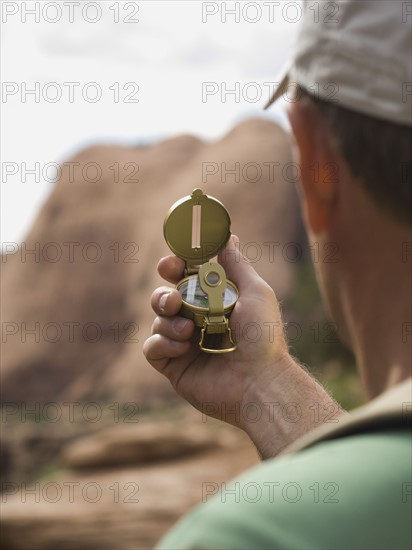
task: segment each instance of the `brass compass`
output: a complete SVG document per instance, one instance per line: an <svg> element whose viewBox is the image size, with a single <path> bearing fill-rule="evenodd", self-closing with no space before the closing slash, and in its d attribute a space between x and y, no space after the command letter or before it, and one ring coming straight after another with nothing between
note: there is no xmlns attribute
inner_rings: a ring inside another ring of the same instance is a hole
<svg viewBox="0 0 412 550"><path fill-rule="evenodd" d="M201 189L195 189L192 194L181 199L172 205L164 220L164 238L173 253L185 261L185 276L176 286L183 299L180 315L192 319L200 330L199 346L202 351L216 354L234 351L236 347L228 321L239 295L239 291L235 284L226 278L226 273L221 265L211 261L226 244L230 237L230 216L221 202L214 198L204 194ZM218 340L219 346L211 345ZM220 335L219 339L212 336Z"/></svg>

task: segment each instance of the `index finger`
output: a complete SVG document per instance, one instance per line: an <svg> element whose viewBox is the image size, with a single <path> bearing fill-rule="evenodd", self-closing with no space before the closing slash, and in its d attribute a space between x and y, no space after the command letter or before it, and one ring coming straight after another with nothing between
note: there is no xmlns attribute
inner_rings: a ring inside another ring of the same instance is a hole
<svg viewBox="0 0 412 550"><path fill-rule="evenodd" d="M159 261L157 268L160 276L167 281L171 283L176 284L183 278L185 266L185 262L180 258L171 255L163 258Z"/></svg>

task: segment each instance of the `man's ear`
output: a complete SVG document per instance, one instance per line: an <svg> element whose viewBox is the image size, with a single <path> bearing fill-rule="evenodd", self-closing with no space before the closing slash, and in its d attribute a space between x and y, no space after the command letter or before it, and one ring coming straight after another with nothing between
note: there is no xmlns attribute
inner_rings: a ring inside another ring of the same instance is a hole
<svg viewBox="0 0 412 550"><path fill-rule="evenodd" d="M338 182L339 160L329 128L323 117L314 104L310 100L304 99L293 104L289 110L288 115L298 150L298 159L301 176L301 185L303 193L305 215L311 232L316 235L328 231L332 222L338 195Z"/></svg>

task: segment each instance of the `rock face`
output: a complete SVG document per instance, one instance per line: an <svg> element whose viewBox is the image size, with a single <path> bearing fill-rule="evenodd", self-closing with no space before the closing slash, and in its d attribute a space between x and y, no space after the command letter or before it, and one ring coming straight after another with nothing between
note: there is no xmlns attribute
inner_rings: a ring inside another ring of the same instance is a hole
<svg viewBox="0 0 412 550"><path fill-rule="evenodd" d="M208 500L226 481L257 461L257 455L250 442L239 431L209 419L205 424L196 412L188 410L180 418L172 423L154 421L147 419L141 427L129 427L125 430L103 430L99 436L87 438L72 445L60 462L65 468L33 483L20 485L11 483L4 487L2 498L2 549L7 550L48 549L55 548L82 550L100 548L107 550L151 549L171 526L194 505ZM116 463L116 468L108 469L107 458ZM131 458L136 458L136 463L131 465ZM156 461L152 460L156 452Z"/></svg>
<svg viewBox="0 0 412 550"><path fill-rule="evenodd" d="M149 304L151 292L161 281L156 272L157 259L169 253L161 231L165 214L173 202L199 188L223 201L231 214L233 231L239 235L244 253L283 299L293 287L293 266L281 251L284 245L295 240L299 225L297 199L294 187L289 143L286 135L276 124L262 120L249 120L237 126L220 141L207 143L190 136L182 136L145 147L96 146L83 151L64 165L61 177L20 249L3 263L3 311L2 402L28 405L37 403L106 400L134 401L144 406L174 398L168 382L147 365L141 353L142 343L149 334L153 316Z"/></svg>
<svg viewBox="0 0 412 550"><path fill-rule="evenodd" d="M123 426L101 431L93 436L83 438L67 446L62 457L62 462L64 466L75 469L86 469L144 464L183 457L224 446L225 442L206 429L200 429L192 424L177 429L177 425L170 423L154 423L135 426Z"/></svg>
<svg viewBox="0 0 412 550"><path fill-rule="evenodd" d="M232 231L240 236L242 251L283 300L293 290L293 266L283 249L297 238L300 226L288 137L276 124L261 120L248 120L235 128L220 141L208 143L186 135L145 147L96 146L83 151L65 163L61 176L21 248L3 261L2 438L2 549L39 548L123 550L131 548L150 548L183 513L218 490L218 486L258 460L254 449L245 436L235 429L203 417L187 405L183 407L166 380L147 364L140 348L150 332L153 315L149 305L151 291L162 282L156 272L157 259L170 253L163 237L163 220L170 206L197 187L222 201L231 213Z"/></svg>

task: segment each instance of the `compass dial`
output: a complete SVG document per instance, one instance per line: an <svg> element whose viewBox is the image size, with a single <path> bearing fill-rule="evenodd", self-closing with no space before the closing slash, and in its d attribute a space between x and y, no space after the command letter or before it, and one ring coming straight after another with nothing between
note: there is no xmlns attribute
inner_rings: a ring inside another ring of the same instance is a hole
<svg viewBox="0 0 412 550"><path fill-rule="evenodd" d="M181 283L178 287L178 289L182 297L183 301L190 305L201 308L208 310L209 306L208 297L203 291L200 286L198 277L197 275L193 275ZM229 281L223 295L224 309L233 307L237 300L238 296L237 290L236 290Z"/></svg>

